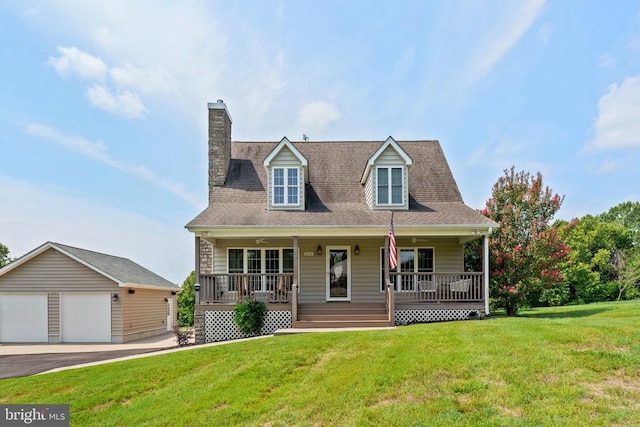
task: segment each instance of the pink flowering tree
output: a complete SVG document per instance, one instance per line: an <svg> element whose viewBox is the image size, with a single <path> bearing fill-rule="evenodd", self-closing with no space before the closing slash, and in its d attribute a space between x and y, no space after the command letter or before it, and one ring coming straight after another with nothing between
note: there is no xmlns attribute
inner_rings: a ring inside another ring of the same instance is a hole
<svg viewBox="0 0 640 427"><path fill-rule="evenodd" d="M490 294L494 307L505 309L508 315L515 315L519 309L533 295L540 296L563 284L558 264L568 255L568 249L558 236L558 230L550 225L564 198L556 194L548 187L543 187L542 176L539 172L534 176L524 172L515 173L513 166L494 184L491 197L481 212L499 224L499 228L493 232L490 238Z"/></svg>

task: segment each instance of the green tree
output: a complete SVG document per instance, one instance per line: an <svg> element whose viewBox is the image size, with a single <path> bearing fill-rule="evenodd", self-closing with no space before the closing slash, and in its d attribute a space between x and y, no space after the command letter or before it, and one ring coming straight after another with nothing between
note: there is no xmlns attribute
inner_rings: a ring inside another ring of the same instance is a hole
<svg viewBox="0 0 640 427"><path fill-rule="evenodd" d="M490 294L494 307L506 309L508 315L515 315L521 306L544 299L551 303L555 303L555 294L562 294L565 286L557 264L567 255L568 249L558 237L558 230L550 225L555 213L559 210L564 198L556 194L548 187L544 187L541 173L534 176L524 172L518 172L512 167L494 184L491 197L486 203L486 207L481 212L499 224L499 228L491 234L490 267Z"/></svg>
<svg viewBox="0 0 640 427"><path fill-rule="evenodd" d="M632 202L628 201L615 206L610 209L605 213L599 215L598 218L606 222L617 224L622 226L630 231L633 242L636 247L640 247L640 202Z"/></svg>
<svg viewBox="0 0 640 427"><path fill-rule="evenodd" d="M597 217L586 215L580 219L572 221L569 225L560 230L561 237L570 248L571 252L560 268L569 288L569 298L572 302L585 303L600 301L613 300L618 297L620 285L619 281L628 259L626 251L632 248L632 232L618 223L606 222Z"/></svg>
<svg viewBox="0 0 640 427"><path fill-rule="evenodd" d="M178 295L177 301L178 303L178 322L179 326L193 326L194 322L195 295L195 291L194 287L196 279L195 271L192 271L182 284L182 291Z"/></svg>
<svg viewBox="0 0 640 427"><path fill-rule="evenodd" d="M8 248L8 247L1 243L0 244L0 268L12 261L12 258L10 258L10 252Z"/></svg>

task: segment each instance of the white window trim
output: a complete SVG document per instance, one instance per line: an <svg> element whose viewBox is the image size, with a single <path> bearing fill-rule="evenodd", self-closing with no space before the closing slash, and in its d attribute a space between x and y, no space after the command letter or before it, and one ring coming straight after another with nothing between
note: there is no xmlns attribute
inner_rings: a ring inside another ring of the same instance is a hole
<svg viewBox="0 0 640 427"><path fill-rule="evenodd" d="M300 206L301 202L300 185L300 169L297 167L273 167L271 173L271 202L272 206L279 207L296 206ZM276 187L275 182L275 170L283 170L283 180L284 182L283 186L278 186L284 188L284 203L277 203L275 197L275 191ZM297 201L298 202L294 203L289 202L289 188L295 187L288 184L288 171L293 169L296 173L297 181L296 189Z"/></svg>
<svg viewBox="0 0 640 427"><path fill-rule="evenodd" d="M293 271L289 272L284 272L284 250L289 250L294 251L294 248L290 247L226 247L226 266L227 274L254 274L252 273L248 273L249 262L247 252L253 250L259 250L261 254L260 259L260 273L254 273L263 275L268 274L293 274ZM243 250L243 272L230 272L229 254L230 250ZM276 273L266 273L266 250L279 250L279 271ZM264 288L264 282L261 285L261 290L256 292L266 292ZM293 269L295 271L295 265Z"/></svg>
<svg viewBox="0 0 640 427"><path fill-rule="evenodd" d="M397 250L398 254L403 250L414 250L414 258L416 261L418 256L417 251L421 249L431 249L433 253L433 271L425 272L422 273L429 274L436 274L436 251L434 246L407 247L399 247L398 245ZM381 264L379 283L380 283L379 290L380 294L385 292L382 288L382 282L384 279L384 269L383 265L384 261L384 247L380 247L381 258L380 259L380 266ZM398 283L394 283L395 292L412 292L414 291L407 290L405 291L398 289ZM420 273L418 270L418 265L417 261L414 265L414 273ZM398 257L398 267L401 261Z"/></svg>
<svg viewBox="0 0 640 427"><path fill-rule="evenodd" d="M389 165L387 166L376 166L375 173L375 186L374 190L376 201L376 206L385 206L400 207L405 205L405 189L406 185L405 180L405 167L402 165ZM392 199L392 169L401 169L401 182L402 188L401 192L402 196L402 199L400 203L393 203L391 199ZM379 169L387 169L388 173L388 182L387 186L388 190L388 198L386 202L381 202L379 199Z"/></svg>

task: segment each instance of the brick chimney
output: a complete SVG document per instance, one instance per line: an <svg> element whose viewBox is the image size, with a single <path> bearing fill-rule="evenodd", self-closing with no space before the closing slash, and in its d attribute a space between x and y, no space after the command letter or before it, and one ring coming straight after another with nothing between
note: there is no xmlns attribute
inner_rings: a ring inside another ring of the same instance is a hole
<svg viewBox="0 0 640 427"><path fill-rule="evenodd" d="M208 127L208 146L209 168L209 186L210 200L212 187L224 185L230 162L231 156L231 129L232 121L226 106L222 100L218 100L214 103L208 103L209 118Z"/></svg>

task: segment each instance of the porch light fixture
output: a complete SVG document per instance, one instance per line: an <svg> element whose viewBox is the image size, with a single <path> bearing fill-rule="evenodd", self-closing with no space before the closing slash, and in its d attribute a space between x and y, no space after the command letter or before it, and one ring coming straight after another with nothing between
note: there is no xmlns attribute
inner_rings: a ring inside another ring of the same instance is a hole
<svg viewBox="0 0 640 427"><path fill-rule="evenodd" d="M317 249L316 253L317 251L317 255L322 255L322 249L321 245L318 245Z"/></svg>
<svg viewBox="0 0 640 427"><path fill-rule="evenodd" d="M119 295L115 293L113 294L112 295L112 300L114 301L118 301L119 299Z"/></svg>
<svg viewBox="0 0 640 427"><path fill-rule="evenodd" d="M171 295L176 295L177 292L173 291L172 290Z"/></svg>
<svg viewBox="0 0 640 427"><path fill-rule="evenodd" d="M164 298L164 302L168 302L170 300L168 298Z"/></svg>
<svg viewBox="0 0 640 427"><path fill-rule="evenodd" d="M360 251L359 245L356 245L354 251L356 255L359 255Z"/></svg>
<svg viewBox="0 0 640 427"><path fill-rule="evenodd" d="M135 289L128 289L128 293L131 294L135 294L136 290L135 292Z"/></svg>

